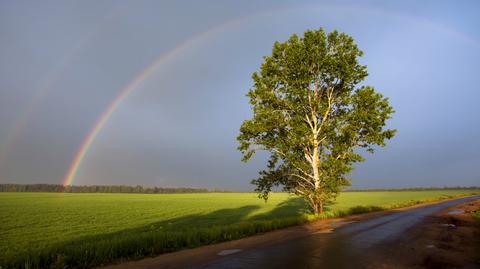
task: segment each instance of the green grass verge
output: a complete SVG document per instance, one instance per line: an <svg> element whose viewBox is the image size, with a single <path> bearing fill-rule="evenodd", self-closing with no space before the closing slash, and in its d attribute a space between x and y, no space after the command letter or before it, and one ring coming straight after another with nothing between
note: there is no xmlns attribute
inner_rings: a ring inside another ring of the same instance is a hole
<svg viewBox="0 0 480 269"><path fill-rule="evenodd" d="M189 194L179 195L81 194L9 193L0 195L0 265L4 268L85 268L127 259L134 259L189 248L236 239L281 228L300 224L319 218L329 218L409 206L426 202L430 202L472 194L472 191L448 191L392 192L361 192L343 193L335 204L329 205L326 211L320 217L306 213L306 206L301 200L285 194L275 194L268 203L264 203L252 194Z"/></svg>
<svg viewBox="0 0 480 269"><path fill-rule="evenodd" d="M477 208L473 213L472 211L472 216L479 221L480 221L480 208Z"/></svg>

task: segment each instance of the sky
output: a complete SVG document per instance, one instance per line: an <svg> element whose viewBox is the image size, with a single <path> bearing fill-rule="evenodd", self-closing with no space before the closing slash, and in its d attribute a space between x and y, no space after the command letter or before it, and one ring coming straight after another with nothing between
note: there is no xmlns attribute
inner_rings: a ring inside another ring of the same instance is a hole
<svg viewBox="0 0 480 269"><path fill-rule="evenodd" d="M387 127L398 129L396 136L372 155L366 155L366 162L358 164L351 176L353 188L388 188L442 186L480 186L480 122L478 108L480 77L478 65L480 61L480 1L152 1L68 1L25 1L3 0L0 5L0 183L115 184L173 187L221 188L240 191L254 190L250 182L266 164L267 153L260 153L247 163L242 162L236 139L241 122L252 116L246 94L252 85L251 74L259 69L263 56L269 55L274 41L284 41L294 33L301 35L305 30L323 28L347 33L353 37L364 54L360 61L368 67L369 76L362 84L371 85L389 99L396 112Z"/></svg>

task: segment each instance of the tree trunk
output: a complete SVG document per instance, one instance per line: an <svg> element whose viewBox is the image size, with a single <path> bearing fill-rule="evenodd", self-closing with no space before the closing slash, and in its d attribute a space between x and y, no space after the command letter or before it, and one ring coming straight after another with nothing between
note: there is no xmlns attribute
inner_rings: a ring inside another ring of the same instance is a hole
<svg viewBox="0 0 480 269"><path fill-rule="evenodd" d="M308 196L307 202L308 201L310 206L312 209L314 214L318 216L319 215L324 212L324 201L321 199L317 198L316 194L313 194L313 198L312 196Z"/></svg>
<svg viewBox="0 0 480 269"><path fill-rule="evenodd" d="M314 192L315 194L319 192L320 190L320 182L319 167L320 159L319 161L318 146L317 138L315 135L314 140L313 150L312 159L312 166L314 181L315 188Z"/></svg>
<svg viewBox="0 0 480 269"><path fill-rule="evenodd" d="M320 215L323 211L323 205L320 199L318 199L318 195L321 193L320 180L320 175L319 170L320 160L318 150L319 143L318 142L317 136L314 134L312 161L311 163L313 172L314 182L314 189L312 202L315 214L316 215Z"/></svg>
<svg viewBox="0 0 480 269"><path fill-rule="evenodd" d="M313 210L315 215L318 216L320 214L318 205L314 203L312 203L311 206Z"/></svg>

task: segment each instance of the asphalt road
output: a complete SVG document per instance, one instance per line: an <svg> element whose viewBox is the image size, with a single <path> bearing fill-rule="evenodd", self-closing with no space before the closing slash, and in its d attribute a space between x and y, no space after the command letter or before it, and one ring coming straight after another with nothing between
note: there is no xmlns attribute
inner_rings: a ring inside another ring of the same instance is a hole
<svg viewBox="0 0 480 269"><path fill-rule="evenodd" d="M425 217L448 207L473 200L480 199L480 196L472 196L438 203L397 212L343 225L330 232L319 232L300 238L265 247L252 248L242 251L233 249L228 251L234 253L191 268L365 268L369 267L369 260L364 257L370 257L377 249L392 243L406 235L405 231L417 224Z"/></svg>

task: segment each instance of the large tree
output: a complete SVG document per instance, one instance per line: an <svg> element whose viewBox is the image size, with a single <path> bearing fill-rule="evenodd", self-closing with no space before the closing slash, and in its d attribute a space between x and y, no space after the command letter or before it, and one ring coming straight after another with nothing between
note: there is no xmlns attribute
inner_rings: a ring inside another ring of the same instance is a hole
<svg viewBox="0 0 480 269"><path fill-rule="evenodd" d="M350 179L346 177L352 171L354 163L363 161L362 152L373 152L375 146L385 146L385 140L394 137L395 130L385 128L386 122L394 111L386 98L369 86L358 86L367 75L366 66L359 64L358 59L363 53L348 35L334 31L326 34L323 29L313 31L309 30L300 38L296 35L291 36L285 43L275 42L270 56L265 56L259 72L252 73L253 86L248 93L253 114L252 118L242 123L238 140L240 144L239 149L243 154L243 161L248 161L257 150L267 150L270 154L267 169L259 173L260 177L252 181L260 197L266 199L274 186L283 186L284 190L301 196L308 202L315 214L321 213L326 202L335 198L343 187L349 185Z"/></svg>

